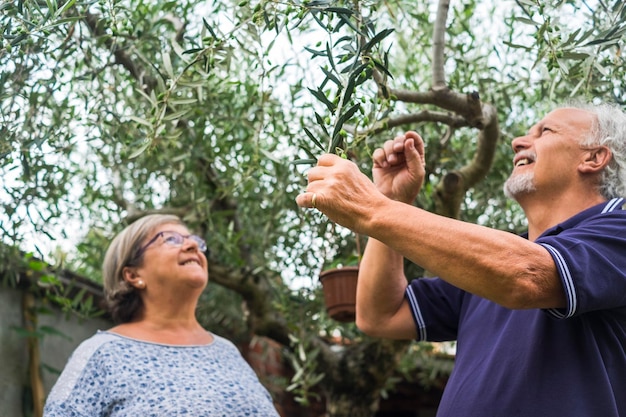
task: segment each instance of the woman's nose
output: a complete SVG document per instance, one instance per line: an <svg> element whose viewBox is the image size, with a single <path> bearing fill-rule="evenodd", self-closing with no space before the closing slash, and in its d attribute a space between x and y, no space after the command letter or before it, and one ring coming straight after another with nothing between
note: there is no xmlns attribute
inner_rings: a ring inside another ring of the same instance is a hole
<svg viewBox="0 0 626 417"><path fill-rule="evenodd" d="M186 250L193 249L198 250L199 248L199 243L195 240L187 236L188 237L184 237L183 244L183 248Z"/></svg>

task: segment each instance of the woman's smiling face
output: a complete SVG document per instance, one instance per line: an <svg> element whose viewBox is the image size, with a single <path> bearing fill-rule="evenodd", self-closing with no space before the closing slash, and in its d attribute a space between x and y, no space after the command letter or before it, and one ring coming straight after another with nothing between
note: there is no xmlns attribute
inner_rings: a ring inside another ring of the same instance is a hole
<svg viewBox="0 0 626 417"><path fill-rule="evenodd" d="M208 265L206 257L200 247L199 241L189 236L189 232L186 227L176 224L163 224L156 228L144 244L145 245L156 237L156 239L143 249L143 262L135 271L144 281L148 289L163 288L173 289L183 284L195 288L204 288L208 281Z"/></svg>

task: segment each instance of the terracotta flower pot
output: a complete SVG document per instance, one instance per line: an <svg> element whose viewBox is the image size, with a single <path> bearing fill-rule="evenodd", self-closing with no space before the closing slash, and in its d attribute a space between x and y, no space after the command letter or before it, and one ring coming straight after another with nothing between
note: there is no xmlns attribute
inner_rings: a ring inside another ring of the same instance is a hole
<svg viewBox="0 0 626 417"><path fill-rule="evenodd" d="M359 268L356 266L347 266L349 267L336 268L325 270L320 273L320 280L322 284L325 300L326 309L332 319L342 322L351 322L355 320L356 291L358 272Z"/></svg>

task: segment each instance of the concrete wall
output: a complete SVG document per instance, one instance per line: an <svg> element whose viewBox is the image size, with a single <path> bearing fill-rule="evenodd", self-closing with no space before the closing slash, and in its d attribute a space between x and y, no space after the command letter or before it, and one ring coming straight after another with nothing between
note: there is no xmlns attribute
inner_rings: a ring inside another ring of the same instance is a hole
<svg viewBox="0 0 626 417"><path fill-rule="evenodd" d="M25 388L29 384L28 365L29 361L28 354L27 340L12 328L25 326L22 311L23 290L0 287L0 417L24 417L23 399ZM49 393L59 374L48 371L46 367L54 368L60 372L63 368L73 350L85 339L94 334L97 329L108 329L113 325L107 320L100 318L85 320L80 320L74 316L66 314L54 308L51 314L38 314L38 325L52 327L66 336L46 335L40 345L42 367L41 371L45 392Z"/></svg>

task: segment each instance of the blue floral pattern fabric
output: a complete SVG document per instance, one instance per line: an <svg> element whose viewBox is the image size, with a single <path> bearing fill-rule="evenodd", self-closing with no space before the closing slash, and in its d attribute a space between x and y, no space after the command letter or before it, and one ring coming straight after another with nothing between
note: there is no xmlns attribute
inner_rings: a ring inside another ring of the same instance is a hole
<svg viewBox="0 0 626 417"><path fill-rule="evenodd" d="M159 344L132 339L108 332L99 331L75 350L58 380L48 396L44 412L44 417L149 416L187 416L191 417L210 416L266 416L279 417L270 395L259 381L254 371L243 358L233 343L215 334L211 344L188 346Z"/></svg>

